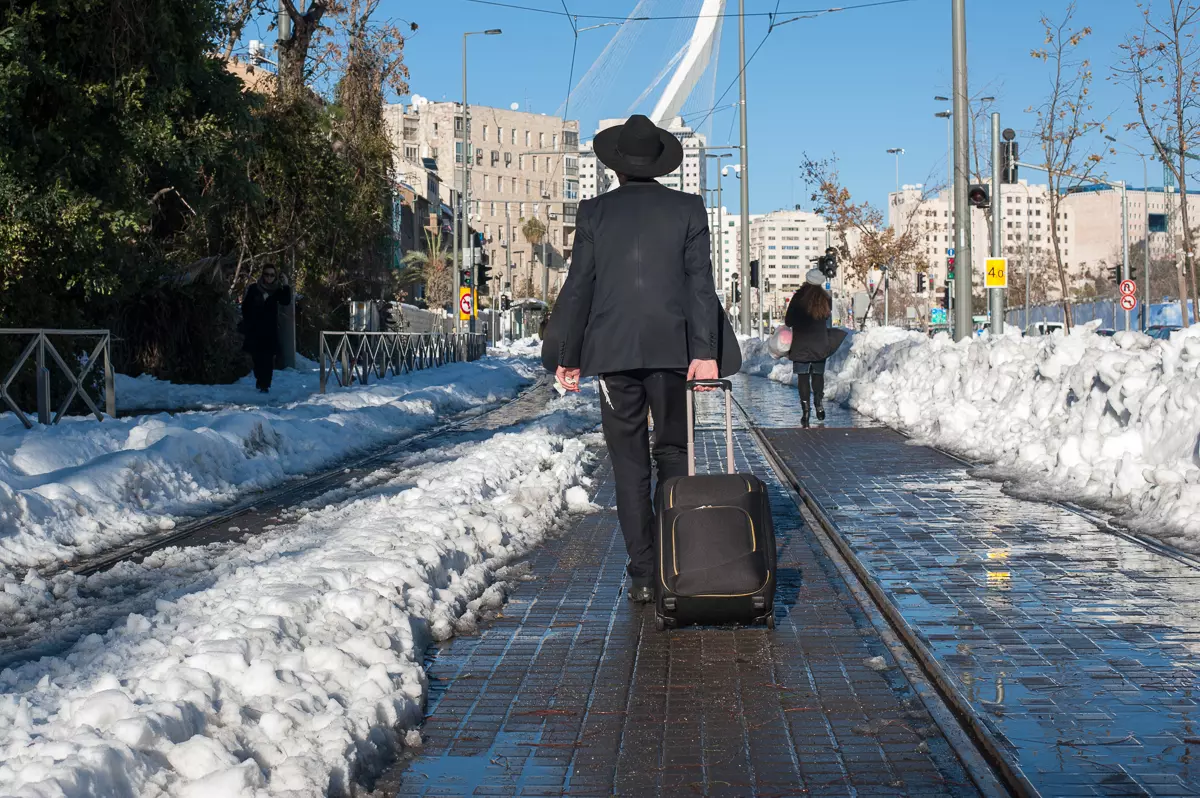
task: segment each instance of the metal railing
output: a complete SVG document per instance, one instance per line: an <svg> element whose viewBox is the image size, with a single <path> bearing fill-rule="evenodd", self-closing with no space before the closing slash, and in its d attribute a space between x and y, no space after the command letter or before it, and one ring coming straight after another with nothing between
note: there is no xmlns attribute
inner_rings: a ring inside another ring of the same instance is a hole
<svg viewBox="0 0 1200 798"><path fill-rule="evenodd" d="M470 333L460 334L323 331L320 343L320 392L326 393L329 377L333 377L339 387L347 387L356 383L366 385L371 378L380 379L453 363L479 360L486 352L487 342L482 334Z"/></svg>
<svg viewBox="0 0 1200 798"><path fill-rule="evenodd" d="M0 399L21 421L28 430L34 426L10 392L10 388L32 355L34 359L37 411L37 421L42 425L58 424L77 396L100 421L105 418L84 383L98 361L103 362L103 384L105 411L110 418L116 415L114 378L111 353L111 333L107 330L5 329L0 329L0 336L29 336L30 339L0 384ZM69 366L51 340L51 337L98 338L96 346L80 360L80 368L77 372ZM51 370L47 365L47 355L56 364L70 386L56 413L51 413Z"/></svg>

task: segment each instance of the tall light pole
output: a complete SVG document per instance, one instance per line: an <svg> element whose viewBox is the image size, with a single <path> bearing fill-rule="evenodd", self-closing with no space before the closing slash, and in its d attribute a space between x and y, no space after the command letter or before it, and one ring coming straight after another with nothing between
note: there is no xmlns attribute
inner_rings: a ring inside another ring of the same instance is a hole
<svg viewBox="0 0 1200 798"><path fill-rule="evenodd" d="M1001 164L1001 138L999 113L993 112L991 116L991 215L992 219L991 230L991 258L1002 258L1001 226L1002 222L1002 185L1000 172ZM1002 335L1004 326L1004 312L1005 288L993 288L987 291L991 321L990 331L994 335Z"/></svg>
<svg viewBox="0 0 1200 798"><path fill-rule="evenodd" d="M740 218L742 231L741 244L740 270L742 287L741 302L741 325L743 334L749 336L751 332L750 269L749 236L749 206L747 122L747 105L744 0L739 0L738 22L739 63L740 67L739 78L740 133L739 147L740 153Z"/></svg>
<svg viewBox="0 0 1200 798"><path fill-rule="evenodd" d="M973 297L971 223L971 209L968 203L969 179L969 121L965 0L952 0L952 48L954 148L954 241L956 272L955 291L956 304L954 337L956 341L971 336L973 325Z"/></svg>
<svg viewBox="0 0 1200 798"><path fill-rule="evenodd" d="M899 169L899 156L905 154L905 150L902 148L889 148L886 152L895 156L896 166L896 192L900 192Z"/></svg>
<svg viewBox="0 0 1200 798"><path fill-rule="evenodd" d="M717 272L718 276L717 287L719 292L723 290L723 272L724 268L723 251L723 232L724 228L723 217L721 159L732 157L732 153L715 154L706 154L706 159L715 159L717 163L717 213L718 243L718 262Z"/></svg>
<svg viewBox="0 0 1200 798"><path fill-rule="evenodd" d="M1151 298L1150 232L1149 228L1148 183L1148 168L1146 155L1127 144L1123 144L1110 135L1105 135L1106 140L1124 147L1127 151L1141 158L1143 165L1143 222L1144 226L1143 275L1144 287L1140 313L1139 326L1142 331L1146 329L1148 318L1148 303Z"/></svg>
<svg viewBox="0 0 1200 798"><path fill-rule="evenodd" d="M467 100L467 38L471 35L498 35L503 32L499 29L489 29L484 31L464 32L462 54L462 92L463 96L462 153L463 162L462 183L460 190L460 200L463 206L460 218L462 222L461 243L464 249L470 248L471 255L468 267L470 269L473 293L477 293L474 283L475 277L474 248L470 239L470 172L472 159L470 150L469 119L469 108ZM455 221L456 248L454 261L456 289L453 300L455 306L455 330L461 331L457 307L462 285L462 271L458 263L459 241L458 217ZM469 325L473 333L475 325L476 309L472 303L472 313ZM457 204L453 208L457 214Z"/></svg>
<svg viewBox="0 0 1200 798"><path fill-rule="evenodd" d="M953 231L954 227L953 219L954 197L954 176L952 111L946 110L935 114L935 118L944 118L947 122L947 180L946 192L947 202L946 229L946 247L943 255L947 260L947 274L949 274L949 267L948 262L954 239ZM954 303L953 290L947 292L947 322L952 331L954 326L953 309ZM935 100L948 101L946 97L935 97Z"/></svg>

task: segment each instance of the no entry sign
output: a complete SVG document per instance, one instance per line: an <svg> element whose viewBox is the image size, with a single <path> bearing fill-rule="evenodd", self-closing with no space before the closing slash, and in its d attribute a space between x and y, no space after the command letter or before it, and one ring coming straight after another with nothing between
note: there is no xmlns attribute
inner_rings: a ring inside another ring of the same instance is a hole
<svg viewBox="0 0 1200 798"><path fill-rule="evenodd" d="M473 298L471 288L467 287L460 287L459 309L460 313L460 320L468 320L472 318L473 304Z"/></svg>

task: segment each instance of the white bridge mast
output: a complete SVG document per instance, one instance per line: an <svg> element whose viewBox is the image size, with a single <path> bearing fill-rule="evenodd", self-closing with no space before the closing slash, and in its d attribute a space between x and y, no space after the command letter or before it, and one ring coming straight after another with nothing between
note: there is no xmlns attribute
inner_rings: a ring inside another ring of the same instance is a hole
<svg viewBox="0 0 1200 798"><path fill-rule="evenodd" d="M650 117L656 125L665 126L677 115L709 64L716 37L725 8L725 0L704 0L692 35L680 61Z"/></svg>

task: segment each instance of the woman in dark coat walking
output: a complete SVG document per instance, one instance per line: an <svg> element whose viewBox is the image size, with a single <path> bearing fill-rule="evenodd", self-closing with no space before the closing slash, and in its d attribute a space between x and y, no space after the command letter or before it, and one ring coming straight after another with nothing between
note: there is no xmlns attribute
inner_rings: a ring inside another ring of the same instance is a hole
<svg viewBox="0 0 1200 798"><path fill-rule="evenodd" d="M826 359L836 351L847 335L846 331L830 327L828 323L832 313L832 299L822 286L826 277L818 270L814 269L807 272L805 284L795 292L786 311L785 323L792 329L792 341L788 357L792 362L797 379L802 411L801 425L807 429L810 421L810 392L816 409L817 420L825 420L823 401Z"/></svg>
<svg viewBox="0 0 1200 798"><path fill-rule="evenodd" d="M278 330L278 308L290 304L292 297L292 291L285 276L280 275L275 265L267 264L262 269L260 279L249 287L244 295L241 308L243 320L242 329L245 337L243 349L251 355L258 390L263 393L269 392L272 380L275 357L281 352Z"/></svg>

